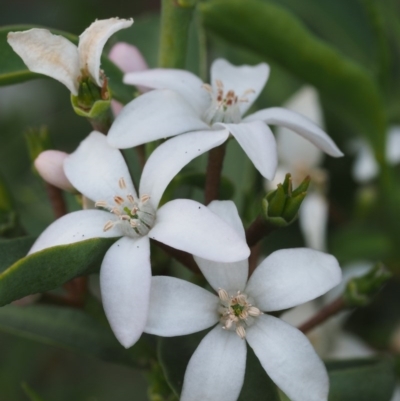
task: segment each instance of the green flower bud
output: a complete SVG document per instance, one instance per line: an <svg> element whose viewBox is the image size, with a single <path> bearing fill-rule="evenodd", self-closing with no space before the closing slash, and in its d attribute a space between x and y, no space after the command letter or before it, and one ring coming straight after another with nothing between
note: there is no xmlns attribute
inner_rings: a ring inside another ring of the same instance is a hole
<svg viewBox="0 0 400 401"><path fill-rule="evenodd" d="M291 175L287 174L283 183L278 185L277 189L268 193L262 201L262 205L265 219L276 226L283 227L287 226L293 222L297 217L299 209L305 197L311 179L307 176L300 185L293 191Z"/></svg>
<svg viewBox="0 0 400 401"><path fill-rule="evenodd" d="M392 274L382 263L378 263L367 273L364 276L351 279L347 284L343 296L345 304L349 307L364 306L371 302L372 298L376 295L385 283L391 278Z"/></svg>

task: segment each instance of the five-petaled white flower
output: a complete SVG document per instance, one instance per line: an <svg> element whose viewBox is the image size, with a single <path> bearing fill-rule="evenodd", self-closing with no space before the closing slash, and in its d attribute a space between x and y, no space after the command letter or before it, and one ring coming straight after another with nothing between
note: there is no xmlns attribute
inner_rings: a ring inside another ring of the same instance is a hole
<svg viewBox="0 0 400 401"><path fill-rule="evenodd" d="M104 75L100 68L102 50L109 37L119 30L130 27L133 23L132 19L125 19L111 18L104 20L97 20L80 35L78 47L62 36L52 34L49 30L36 28L20 32L9 32L8 37L8 42L16 53L20 56L30 71L46 75L63 83L73 95L78 96L79 82L80 78L89 77L101 88L104 82Z"/></svg>
<svg viewBox="0 0 400 401"><path fill-rule="evenodd" d="M190 334L216 325L204 338L191 358L186 371L180 401L214 400L237 401L244 380L246 360L246 339L270 377L292 401L327 401L329 382L326 369L306 337L295 328L277 318L263 313L287 309L303 303L322 295L341 281L341 270L336 259L330 255L305 248L277 250L266 258L257 268L248 281L248 260L228 264L211 262L200 257L194 257L201 270L218 296L200 287L180 279L169 277L153 277L152 281L148 319L145 332L161 336L177 336ZM235 206L231 201L214 201L208 207L233 227L244 239L244 230Z"/></svg>
<svg viewBox="0 0 400 401"><path fill-rule="evenodd" d="M128 148L154 140L197 130L213 129L223 127L227 128L226 139L232 134L263 176L268 179L273 179L277 164L276 142L268 124L284 126L296 132L330 155L336 157L343 155L329 136L321 129L305 117L285 109L277 107L262 110L241 119L259 95L267 80L270 68L264 63L254 66L234 66L222 59L217 59L213 64L211 70L211 85L205 84L195 75L187 71L171 69L156 69L140 72L127 73L123 82L156 89L133 100L125 107L114 123L108 135L109 143L118 148Z"/></svg>
<svg viewBox="0 0 400 401"><path fill-rule="evenodd" d="M158 147L149 158L143 170L138 196L133 185L127 166L120 151L108 145L105 135L93 131L64 162L65 175L73 186L85 196L94 201L101 210L82 210L68 214L50 225L40 236L30 250L30 254L54 246L73 243L96 237L122 237L113 244L107 252L101 265L100 278L103 303L108 320L118 340L126 347L133 345L141 335L146 324L151 280L150 239L156 240L175 248L186 251L198 256L221 262L231 262L245 259L249 254L249 248L235 230L205 206L192 200L179 199L170 201L157 210L162 195L169 182L189 161L222 141L226 134L223 130L216 133L202 132L187 135L186 144L176 142L175 138ZM204 135L208 138L205 144Z"/></svg>

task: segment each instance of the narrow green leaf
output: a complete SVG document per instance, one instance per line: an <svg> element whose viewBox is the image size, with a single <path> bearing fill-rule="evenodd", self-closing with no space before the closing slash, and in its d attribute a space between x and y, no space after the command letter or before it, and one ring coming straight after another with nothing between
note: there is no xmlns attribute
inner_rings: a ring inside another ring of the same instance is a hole
<svg viewBox="0 0 400 401"><path fill-rule="evenodd" d="M31 25L11 25L0 28L0 86L13 84L37 78L44 77L44 75L33 73L29 71L22 60L12 49L7 40L7 34L11 31L22 31L34 28L44 28ZM123 75L122 71L106 57L102 56L101 67L106 72L113 97L122 102L127 104L133 97L133 88L124 85L122 81ZM49 29L53 34L62 35L72 42L78 44L78 36L62 31L54 29Z"/></svg>
<svg viewBox="0 0 400 401"><path fill-rule="evenodd" d="M338 113L345 118L362 134L367 136L375 150L379 160L384 160L384 136L386 128L386 120L383 106L377 86L368 72L364 68L341 54L333 48L316 37L293 15L285 9L276 5L258 0L213 0L200 4L200 8L206 28L234 44L245 47L255 52L269 60L275 61L294 75L318 88L321 94Z"/></svg>
<svg viewBox="0 0 400 401"><path fill-rule="evenodd" d="M29 237L22 237L14 239L8 240L0 240L0 274L14 263L25 256L28 252L35 240L35 237Z"/></svg>
<svg viewBox="0 0 400 401"><path fill-rule="evenodd" d="M94 238L72 244L52 247L30 255L23 258L14 263L0 274L0 307L28 295L48 291L56 288L75 277L86 274L92 273L98 269L106 251L117 240L114 238ZM26 243L22 245L20 249L28 244Z"/></svg>
<svg viewBox="0 0 400 401"><path fill-rule="evenodd" d="M160 338L158 349L159 359L168 383L178 396L181 392L183 384L183 380L187 364L202 339L208 331L201 332L186 336L169 338ZM247 353L246 370L244 382L238 401L247 401L251 400L268 401L278 401L280 400L277 388L268 376L251 348L247 346Z"/></svg>
<svg viewBox="0 0 400 401"><path fill-rule="evenodd" d="M362 359L354 360L334 361L326 363L330 379L330 386L329 401L352 401L356 400L369 401L390 401L396 384L396 380L393 361L388 358L374 358L370 359Z"/></svg>
<svg viewBox="0 0 400 401"><path fill-rule="evenodd" d="M44 401L43 398L40 397L27 383L22 383L21 387L22 387L25 393L30 400L31 401Z"/></svg>
<svg viewBox="0 0 400 401"><path fill-rule="evenodd" d="M125 350L118 342L109 328L100 323L82 311L75 309L45 305L34 305L23 307L10 305L0 309L0 331L49 345L62 347L79 353L83 353L106 361L128 365L134 367L143 367L146 362L141 358L141 354L137 352L137 348L143 347L143 339L129 350Z"/></svg>

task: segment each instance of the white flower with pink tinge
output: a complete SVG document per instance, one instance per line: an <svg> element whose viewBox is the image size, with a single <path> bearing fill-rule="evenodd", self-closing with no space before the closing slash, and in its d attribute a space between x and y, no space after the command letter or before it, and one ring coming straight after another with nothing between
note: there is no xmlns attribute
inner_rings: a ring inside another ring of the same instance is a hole
<svg viewBox="0 0 400 401"><path fill-rule="evenodd" d="M89 76L101 88L104 83L104 75L100 68L102 51L107 40L116 32L122 29L130 27L133 23L132 19L125 19L112 18L103 20L97 20L88 27L79 37L78 47L63 36L53 34L47 29L34 28L26 31L16 32L10 32L7 38L8 42L13 49L22 59L30 71L46 75L63 83L73 95L78 96L79 81L82 76Z"/></svg>
<svg viewBox="0 0 400 401"><path fill-rule="evenodd" d="M123 237L114 243L106 253L101 266L100 277L101 291L104 309L111 326L118 340L126 347L132 346L140 336L146 324L151 281L150 238L172 247L202 257L221 262L231 262L241 260L249 256L250 251L245 241L228 224L202 204L191 200L179 199L170 201L158 208L162 194L171 180L188 162L222 141L225 135L224 131L216 132L202 132L186 135L187 143L177 145L175 139L166 142L154 151L145 165L137 194L131 179L128 168L120 151L109 146L105 136L93 131L64 162L64 172L71 184L86 197L94 201L100 210L82 210L65 215L49 226L40 236L30 250L30 254L54 246L73 243L96 237ZM205 134L208 140L206 145L204 141Z"/></svg>
<svg viewBox="0 0 400 401"><path fill-rule="evenodd" d="M278 250L268 256L257 268L248 280L248 260L231 263L216 263L195 255L195 260L211 286L218 295L212 293L191 283L172 277L152 277L149 311L145 332L166 337L186 335L215 326L204 338L192 356L187 366L180 401L213 400L237 401L244 381L246 361L246 340L254 351L268 375L292 401L327 401L329 382L325 367L305 335L295 328L266 313L291 308L320 296L341 282L341 270L336 259L331 255L305 248ZM231 201L214 201L208 207L236 229L239 235L244 239L245 233L236 208Z"/></svg>
<svg viewBox="0 0 400 401"><path fill-rule="evenodd" d="M237 141L262 175L268 179L273 179L277 165L277 155L275 139L268 125L279 125L289 128L310 141L316 146L333 157L339 157L343 155L332 140L322 129L306 118L294 112L278 107L261 110L246 117L243 117L260 93L266 83L269 73L269 66L264 63L254 66L234 66L221 58L213 63L211 70L211 85L205 84L195 75L187 71L171 69L154 69L126 74L124 78L125 83L156 89L138 97L126 105L115 121L108 135L109 144L119 148L128 148L159 139L198 130L227 128L225 141L231 134Z"/></svg>

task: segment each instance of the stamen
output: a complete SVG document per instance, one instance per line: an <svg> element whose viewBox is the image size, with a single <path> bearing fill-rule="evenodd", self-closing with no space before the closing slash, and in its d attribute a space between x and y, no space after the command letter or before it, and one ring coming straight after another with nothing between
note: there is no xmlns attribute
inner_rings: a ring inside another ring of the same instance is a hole
<svg viewBox="0 0 400 401"><path fill-rule="evenodd" d="M206 83L202 85L202 89L203 88L208 92L211 94L213 93L213 90L211 85L210 84L206 84Z"/></svg>
<svg viewBox="0 0 400 401"><path fill-rule="evenodd" d="M109 205L108 204L106 201L102 200L95 202L95 206L96 208L98 207L105 208Z"/></svg>
<svg viewBox="0 0 400 401"><path fill-rule="evenodd" d="M236 329L237 336L238 334L240 338L243 339L246 337L246 332L243 326L237 326Z"/></svg>
<svg viewBox="0 0 400 401"><path fill-rule="evenodd" d="M115 223L116 222L110 221L108 221L103 228L104 233L105 232L109 230L114 227Z"/></svg>
<svg viewBox="0 0 400 401"><path fill-rule="evenodd" d="M135 219L131 219L130 222L131 227L133 228L137 228L139 225L139 221Z"/></svg>
<svg viewBox="0 0 400 401"><path fill-rule="evenodd" d="M126 221L130 221L131 217L130 219L130 216L126 215L121 215L120 218L121 220Z"/></svg>
<svg viewBox="0 0 400 401"><path fill-rule="evenodd" d="M126 183L123 177L120 178L118 183L120 188L122 189L126 189Z"/></svg>
<svg viewBox="0 0 400 401"><path fill-rule="evenodd" d="M118 196L114 196L114 199L115 203L119 204L117 205L122 205L124 203L124 199L122 197Z"/></svg>
<svg viewBox="0 0 400 401"><path fill-rule="evenodd" d="M150 198L150 196L146 194L144 195L142 195L140 199L143 204L147 202Z"/></svg>
<svg viewBox="0 0 400 401"><path fill-rule="evenodd" d="M248 310L248 314L251 316L255 317L259 316L264 313L260 311L257 307L251 306Z"/></svg>
<svg viewBox="0 0 400 401"><path fill-rule="evenodd" d="M218 289L218 294L220 299L225 302L229 301L229 296L226 290L225 290L221 288Z"/></svg>
<svg viewBox="0 0 400 401"><path fill-rule="evenodd" d="M134 206L136 207L134 207L131 209L131 213L133 216L137 214L138 210L139 210L138 207Z"/></svg>
<svg viewBox="0 0 400 401"><path fill-rule="evenodd" d="M130 203L135 203L134 198L131 194L129 194L128 193L127 198Z"/></svg>

